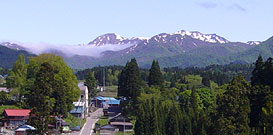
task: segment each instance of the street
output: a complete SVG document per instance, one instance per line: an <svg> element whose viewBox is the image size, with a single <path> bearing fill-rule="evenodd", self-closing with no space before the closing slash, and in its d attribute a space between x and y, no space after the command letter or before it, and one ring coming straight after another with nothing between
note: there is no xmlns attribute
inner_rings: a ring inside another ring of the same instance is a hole
<svg viewBox="0 0 273 135"><path fill-rule="evenodd" d="M71 133L68 135L90 135L92 134L95 123L99 120L99 117L103 115L103 110L104 109L100 108L99 109L92 113L91 113L90 117L88 117L86 122L81 130L81 131Z"/></svg>

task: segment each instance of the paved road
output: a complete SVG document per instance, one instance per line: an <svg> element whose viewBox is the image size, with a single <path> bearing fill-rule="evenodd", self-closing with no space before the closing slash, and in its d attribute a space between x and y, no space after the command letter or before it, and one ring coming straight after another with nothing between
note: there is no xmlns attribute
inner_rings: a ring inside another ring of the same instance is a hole
<svg viewBox="0 0 273 135"><path fill-rule="evenodd" d="M90 135L92 134L95 123L99 120L99 117L103 115L103 110L104 109L100 108L99 109L92 113L91 113L90 117L88 117L86 122L81 131L72 133L68 134L70 135Z"/></svg>

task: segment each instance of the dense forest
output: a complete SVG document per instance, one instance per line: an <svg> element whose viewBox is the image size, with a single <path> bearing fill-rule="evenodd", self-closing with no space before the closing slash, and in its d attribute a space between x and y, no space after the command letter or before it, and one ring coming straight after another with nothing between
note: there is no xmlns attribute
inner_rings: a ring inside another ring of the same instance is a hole
<svg viewBox="0 0 273 135"><path fill-rule="evenodd" d="M213 65L202 68L193 67L189 68L178 68L180 67L166 68L162 69L162 74L163 78L166 82L183 81L181 82L186 81L186 76L194 75L195 76L201 76L198 78L203 78L205 84L205 81L212 81L220 85L226 84L228 82L234 77L240 75L244 76L250 82L251 72L254 68L254 64L235 64L231 63L233 64L223 65ZM118 78L120 73L123 68L123 66L117 66L113 65L115 66L96 67L89 69L81 70L76 72L76 75L79 80L84 80L87 76L90 71L95 73L94 74L97 81L98 79L98 85L103 85L103 78L105 75L105 85L108 86L114 85L118 85ZM140 69L141 79L148 83L149 75L149 70L147 69Z"/></svg>
<svg viewBox="0 0 273 135"><path fill-rule="evenodd" d="M31 54L26 51L20 50L16 50L8 48L4 46L0 45L0 67L7 69L13 68L12 67L14 63L15 65L15 61L18 59L20 54L25 55L27 57L26 61L28 62L28 57L31 56L36 56L33 54Z"/></svg>
<svg viewBox="0 0 273 135"><path fill-rule="evenodd" d="M160 68L158 62L154 61L149 71L147 82L142 79L141 72L134 58L123 68L119 77L118 90L118 96L128 99L123 105L123 112L131 116L136 118L136 122L134 131L136 135L222 135L234 135L238 134L243 135L269 135L273 133L273 81L273 62L271 57L264 62L260 55L251 72L252 76L249 81L244 77L248 72L239 73L234 76L227 71L225 75L224 69L232 72L233 68L217 68L222 71L219 76L223 75L224 79L220 81L213 78L219 74L214 74L214 70L209 72L211 68L216 68L218 66L213 66L202 69L195 70L191 73L187 72L188 69L174 70L169 73L160 72ZM169 76L170 82L164 80ZM173 75L165 75L165 78L163 74L171 74ZM233 78L229 82L229 77Z"/></svg>

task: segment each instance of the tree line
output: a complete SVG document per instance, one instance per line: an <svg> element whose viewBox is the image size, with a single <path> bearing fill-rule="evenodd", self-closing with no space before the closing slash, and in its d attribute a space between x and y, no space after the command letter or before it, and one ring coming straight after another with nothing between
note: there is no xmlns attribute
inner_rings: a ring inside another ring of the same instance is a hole
<svg viewBox="0 0 273 135"><path fill-rule="evenodd" d="M250 83L244 76L236 76L230 81L214 88L205 84L205 82L214 82L212 81L203 81L205 77L202 78L202 85L192 85L187 88L167 85L159 66L158 62L154 60L149 72L148 83L141 78L140 70L135 59L128 62L122 71L119 78L118 93L119 97L126 97L127 101L123 105L123 111L127 114L136 117L136 122L134 131L136 135L220 135L237 135L235 134L247 135L251 134L256 135L269 135L273 133L273 87L272 82L273 68L272 57L264 62L261 55L255 63ZM179 73L175 71L170 79L175 80L173 84L187 84L188 78L172 79Z"/></svg>

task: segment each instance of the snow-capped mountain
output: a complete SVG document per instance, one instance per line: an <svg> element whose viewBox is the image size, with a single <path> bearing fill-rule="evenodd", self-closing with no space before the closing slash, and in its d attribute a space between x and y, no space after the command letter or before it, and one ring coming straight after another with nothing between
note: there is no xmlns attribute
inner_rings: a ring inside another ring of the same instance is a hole
<svg viewBox="0 0 273 135"><path fill-rule="evenodd" d="M222 37L215 34L204 34L200 32L194 31L192 32L183 30L170 34L166 33L163 33L156 35L152 37L136 37L129 39L130 38L125 38L115 33L110 33L102 35L98 37L94 40L93 41L88 43L88 45L92 45L99 46L107 44L117 44L119 45L131 43L129 44L135 44L142 43L147 44L151 41L162 42L164 43L169 42L177 42L178 44L182 44L184 38L187 37L191 37L191 38L206 42L211 43L218 43L222 44L224 43L228 43L230 42L226 39Z"/></svg>
<svg viewBox="0 0 273 135"><path fill-rule="evenodd" d="M124 44L137 44L144 41L148 41L146 39L142 38L130 38L132 39L125 38L115 33L107 33L109 34L105 34L98 37L91 42L88 43L88 45L102 46L102 45L111 44L123 45Z"/></svg>
<svg viewBox="0 0 273 135"><path fill-rule="evenodd" d="M0 43L0 45L7 47L11 49L20 50L25 50L25 48L15 43L9 42L4 42Z"/></svg>
<svg viewBox="0 0 273 135"><path fill-rule="evenodd" d="M258 45L262 43L261 41L248 41L247 44L252 45Z"/></svg>

